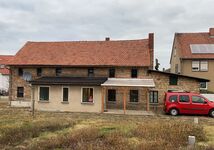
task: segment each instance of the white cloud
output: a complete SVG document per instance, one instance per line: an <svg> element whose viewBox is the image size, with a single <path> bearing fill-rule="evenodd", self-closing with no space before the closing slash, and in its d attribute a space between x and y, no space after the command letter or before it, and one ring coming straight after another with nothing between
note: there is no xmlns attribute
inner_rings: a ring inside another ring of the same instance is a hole
<svg viewBox="0 0 214 150"><path fill-rule="evenodd" d="M113 39L139 39L146 38L149 32L155 32L155 57L160 59L161 67L169 67L169 62L174 32L193 32L208 31L208 27L213 27L214 24L212 7L214 3L212 0L186 0L181 2L180 0L141 0L86 0L50 0L0 0L0 54L15 54L23 45L27 41L75 40L104 40L105 36L109 36Z"/></svg>

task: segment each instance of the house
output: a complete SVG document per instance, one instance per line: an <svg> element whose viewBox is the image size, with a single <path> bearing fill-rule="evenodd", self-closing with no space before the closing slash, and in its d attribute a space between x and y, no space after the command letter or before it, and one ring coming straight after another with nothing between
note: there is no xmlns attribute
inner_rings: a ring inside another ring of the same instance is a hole
<svg viewBox="0 0 214 150"><path fill-rule="evenodd" d="M0 55L0 95L7 95L9 86L9 74L10 74L9 70L6 66L7 63L11 60L13 56L7 55Z"/></svg>
<svg viewBox="0 0 214 150"><path fill-rule="evenodd" d="M10 80L10 98L11 106L31 106L37 110L50 111L94 112L101 112L108 111L112 109L119 109L124 111L129 110L146 110L157 109L163 105L164 92L170 89L178 89L199 92L199 82L204 81L210 81L205 79L168 73L153 70L154 42L154 35L150 32L148 39L130 40L111 40L107 37L105 41L78 41L56 42L27 42L15 56L13 60L9 65L11 71Z"/></svg>
<svg viewBox="0 0 214 150"><path fill-rule="evenodd" d="M202 91L214 92L214 39L214 28L210 28L209 32L193 33L175 33L173 45L172 49L170 62L171 68L171 72L174 73L189 75L190 76L201 77L209 79L210 81L209 83L205 82L201 82L200 84L200 88L202 92L204 92Z"/></svg>

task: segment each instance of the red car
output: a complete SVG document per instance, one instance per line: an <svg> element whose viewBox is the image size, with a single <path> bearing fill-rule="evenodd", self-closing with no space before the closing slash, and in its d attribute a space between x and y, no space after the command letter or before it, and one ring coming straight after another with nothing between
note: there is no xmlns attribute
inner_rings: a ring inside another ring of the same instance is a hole
<svg viewBox="0 0 214 150"><path fill-rule="evenodd" d="M164 111L174 116L175 116L179 114L198 114L209 115L212 117L214 117L214 102L209 100L201 95L196 93L180 92L166 92L165 95L165 100Z"/></svg>

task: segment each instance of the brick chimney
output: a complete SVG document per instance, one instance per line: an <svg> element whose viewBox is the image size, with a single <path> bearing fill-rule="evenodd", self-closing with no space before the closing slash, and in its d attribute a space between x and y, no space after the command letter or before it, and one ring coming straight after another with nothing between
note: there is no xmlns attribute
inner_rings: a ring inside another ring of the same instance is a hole
<svg viewBox="0 0 214 150"><path fill-rule="evenodd" d="M209 35L213 37L214 37L214 28L210 28L209 31Z"/></svg>
<svg viewBox="0 0 214 150"><path fill-rule="evenodd" d="M150 63L150 69L153 69L154 63L154 33L149 33L149 45L150 55L150 59L151 63L150 61L151 65Z"/></svg>
<svg viewBox="0 0 214 150"><path fill-rule="evenodd" d="M106 37L105 40L106 41L110 41L110 37Z"/></svg>

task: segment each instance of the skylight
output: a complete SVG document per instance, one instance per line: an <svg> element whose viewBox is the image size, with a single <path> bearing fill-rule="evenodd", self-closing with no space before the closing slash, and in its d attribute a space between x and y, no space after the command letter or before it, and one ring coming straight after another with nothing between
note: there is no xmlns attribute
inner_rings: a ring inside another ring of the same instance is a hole
<svg viewBox="0 0 214 150"><path fill-rule="evenodd" d="M194 55L195 54L214 54L214 44L192 44L190 45L191 51Z"/></svg>

